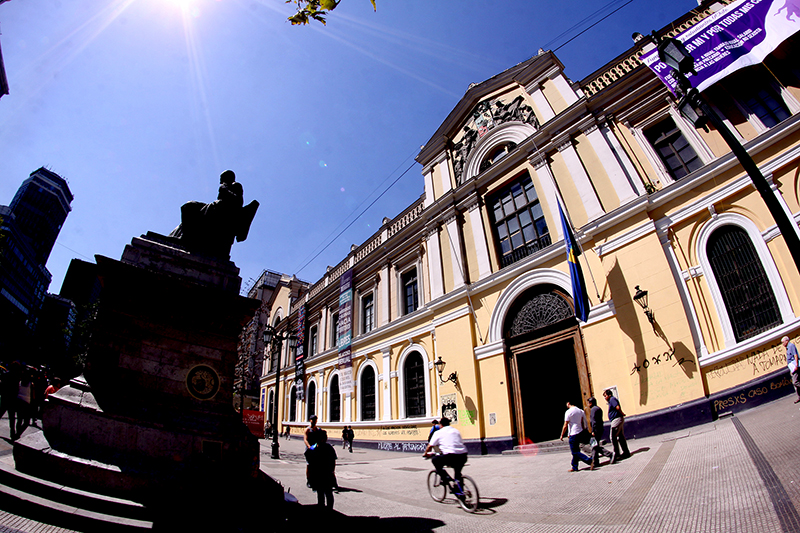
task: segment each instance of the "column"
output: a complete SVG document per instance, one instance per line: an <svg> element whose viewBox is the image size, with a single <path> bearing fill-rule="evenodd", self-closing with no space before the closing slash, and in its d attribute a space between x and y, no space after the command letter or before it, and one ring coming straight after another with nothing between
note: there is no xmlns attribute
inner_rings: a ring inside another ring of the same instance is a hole
<svg viewBox="0 0 800 533"><path fill-rule="evenodd" d="M528 88L528 91L531 96L536 107L536 110L540 119L540 123L543 124L555 117L555 113L546 98L540 86L538 84L532 88Z"/></svg>
<svg viewBox="0 0 800 533"><path fill-rule="evenodd" d="M429 275L431 282L431 299L434 300L444 294L443 276L438 225L428 229L427 235L428 263Z"/></svg>
<svg viewBox="0 0 800 533"><path fill-rule="evenodd" d="M428 207L435 202L433 183L433 167L428 167L423 169L424 185L425 195L424 204L424 208Z"/></svg>
<svg viewBox="0 0 800 533"><path fill-rule="evenodd" d="M390 320L390 290L391 280L390 275L391 265L387 262L381 269L379 288L379 303L375 310L379 310L378 323L381 326L388 324Z"/></svg>
<svg viewBox="0 0 800 533"><path fill-rule="evenodd" d="M390 354L391 352L389 348L382 348L383 369L381 385L383 390L382 401L382 411L381 420L391 420L391 381L390 377L391 373L390 361Z"/></svg>
<svg viewBox="0 0 800 533"><path fill-rule="evenodd" d="M583 131L597 155L613 186L621 205L637 197L636 193L627 174L620 164L608 143L605 136L601 132L597 124L595 124Z"/></svg>
<svg viewBox="0 0 800 533"><path fill-rule="evenodd" d="M460 233L458 230L457 213L453 212L445 221L445 227L447 235L447 240L451 254L451 267L455 290L463 286L465 282L464 270L465 266L463 260L463 248Z"/></svg>
<svg viewBox="0 0 800 533"><path fill-rule="evenodd" d="M591 221L602 216L604 212L590 179L570 138L566 138L559 144L558 149L562 156L578 192L583 205L588 217L588 221Z"/></svg>
<svg viewBox="0 0 800 533"><path fill-rule="evenodd" d="M491 264L483 221L481 214L480 205L476 195L474 202L468 208L475 249L477 257L479 279L482 279L491 274Z"/></svg>
<svg viewBox="0 0 800 533"><path fill-rule="evenodd" d="M551 215L552 224L548 226L552 242L557 242L563 238L563 233L558 206L558 196L555 185L555 181L551 169L543 157L537 161L530 161L534 166L534 173L538 178L540 188L536 190L540 198L545 198Z"/></svg>

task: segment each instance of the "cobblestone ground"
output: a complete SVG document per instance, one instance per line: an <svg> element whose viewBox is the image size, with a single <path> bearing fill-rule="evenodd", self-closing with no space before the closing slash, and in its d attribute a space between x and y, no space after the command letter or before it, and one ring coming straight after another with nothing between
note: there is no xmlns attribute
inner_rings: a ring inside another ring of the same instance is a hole
<svg viewBox="0 0 800 533"><path fill-rule="evenodd" d="M796 441L800 428L800 411L791 396L743 413L682 432L628 441L633 457L614 465L603 465L598 470L568 473L570 456L562 453L470 457L465 472L476 480L481 493L481 507L474 515L463 512L452 497L436 504L427 493L426 478L432 466L417 454L360 449L357 442L352 454L338 446L337 479L342 490L335 497L335 512L327 513L316 509L316 495L306 487L302 440L280 440L281 459L271 460L270 443L262 441L262 469L283 484L302 503L295 521L285 529L294 531L301 527L347 528L352 532L371 530L377 533L427 531L445 532L628 533L714 533L719 532L800 533L800 469ZM62 532L66 530L0 511L0 532ZM271 522L267 508L254 514L246 530L269 531ZM10 443L0 438L0 460L10 461ZM231 509L231 519L241 522L242 510ZM242 508L259 509L246 495ZM0 421L0 436L7 431L7 420Z"/></svg>

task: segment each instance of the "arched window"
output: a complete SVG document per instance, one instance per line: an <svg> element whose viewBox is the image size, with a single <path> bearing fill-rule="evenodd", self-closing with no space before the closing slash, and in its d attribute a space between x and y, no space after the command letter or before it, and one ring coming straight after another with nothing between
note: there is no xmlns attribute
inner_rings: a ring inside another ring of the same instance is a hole
<svg viewBox="0 0 800 533"><path fill-rule="evenodd" d="M292 386L290 391L289 408L290 409L289 416L289 421L297 421L297 391L295 386Z"/></svg>
<svg viewBox="0 0 800 533"><path fill-rule="evenodd" d="M329 389L330 401L330 422L337 422L341 421L341 398L339 390L339 380L338 375L334 375L331 380Z"/></svg>
<svg viewBox="0 0 800 533"><path fill-rule="evenodd" d="M425 416L425 385L424 374L425 370L422 356L417 352L413 352L406 358L403 369L404 377L406 417L420 417Z"/></svg>
<svg viewBox="0 0 800 533"><path fill-rule="evenodd" d="M273 390L270 390L268 395L267 410L267 416L266 414L267 419L271 421L273 420L274 398Z"/></svg>
<svg viewBox="0 0 800 533"><path fill-rule="evenodd" d="M781 315L775 296L761 261L747 233L740 227L733 225L724 225L710 236L707 245L707 256L727 311L736 341L740 342L778 325L782 322Z"/></svg>
<svg viewBox="0 0 800 533"><path fill-rule="evenodd" d="M360 408L361 420L375 420L376 414L375 381L375 373L372 365L367 365L362 372L359 385L360 393Z"/></svg>
<svg viewBox="0 0 800 533"><path fill-rule="evenodd" d="M307 415L306 419L309 419L312 415L316 414L316 385L314 381L309 381L306 399L307 409Z"/></svg>

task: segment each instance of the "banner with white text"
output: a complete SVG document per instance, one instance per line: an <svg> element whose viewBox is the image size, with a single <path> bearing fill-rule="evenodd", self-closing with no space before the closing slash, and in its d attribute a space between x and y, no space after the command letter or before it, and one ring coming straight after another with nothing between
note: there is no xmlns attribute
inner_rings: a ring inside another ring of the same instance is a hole
<svg viewBox="0 0 800 533"><path fill-rule="evenodd" d="M696 74L686 75L691 85L701 91L739 69L760 63L785 40L800 30L800 0L740 0L729 5L676 36L686 47L695 60ZM677 83L670 73L674 69L660 61L657 49L653 49L640 57L674 94Z"/></svg>

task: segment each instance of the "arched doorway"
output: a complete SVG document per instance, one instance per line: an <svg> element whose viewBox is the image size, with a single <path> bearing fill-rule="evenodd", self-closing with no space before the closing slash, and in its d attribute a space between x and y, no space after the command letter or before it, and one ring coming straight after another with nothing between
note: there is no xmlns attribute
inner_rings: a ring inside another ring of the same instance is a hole
<svg viewBox="0 0 800 533"><path fill-rule="evenodd" d="M523 293L514 303L507 314L503 330L507 356L510 390L514 415L516 440L520 443L539 442L557 439L562 428L566 400L584 408L585 401L592 394L581 333L575 315L571 297L558 287L551 285L538 285Z"/></svg>

